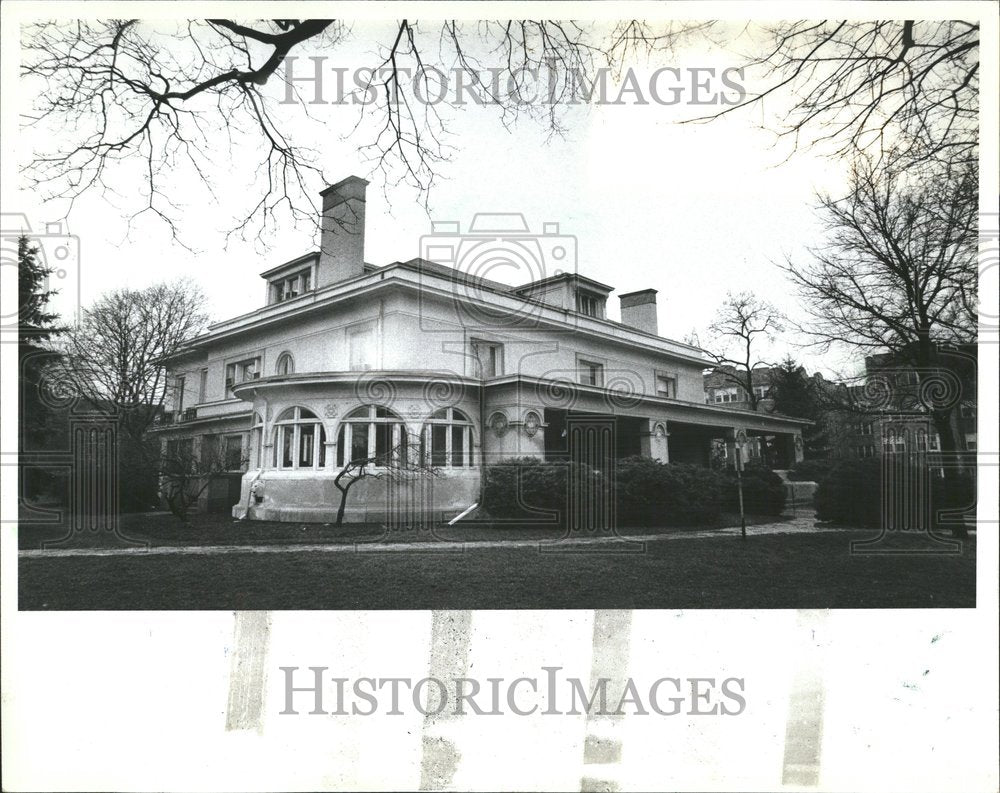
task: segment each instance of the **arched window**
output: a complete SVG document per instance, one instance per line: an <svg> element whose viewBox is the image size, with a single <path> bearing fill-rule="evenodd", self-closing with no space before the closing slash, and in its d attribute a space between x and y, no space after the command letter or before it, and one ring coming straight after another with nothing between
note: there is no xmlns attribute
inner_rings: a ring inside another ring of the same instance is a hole
<svg viewBox="0 0 1000 793"><path fill-rule="evenodd" d="M401 418L388 408L376 405L365 405L350 412L342 421L338 436L337 457L337 466L341 467L352 461L372 460L374 465L383 466L389 463L407 459L409 446L406 428Z"/></svg>
<svg viewBox="0 0 1000 793"><path fill-rule="evenodd" d="M278 356L276 367L276 373L280 375L288 375L294 373L294 362L292 356L289 352L284 352Z"/></svg>
<svg viewBox="0 0 1000 793"><path fill-rule="evenodd" d="M444 408L437 411L425 422L421 438L421 460L434 467L469 467L474 466L472 422L460 410L453 408Z"/></svg>
<svg viewBox="0 0 1000 793"><path fill-rule="evenodd" d="M312 469L325 467L325 432L322 423L314 413L305 408L295 407L284 411L275 422L275 467L282 469Z"/></svg>

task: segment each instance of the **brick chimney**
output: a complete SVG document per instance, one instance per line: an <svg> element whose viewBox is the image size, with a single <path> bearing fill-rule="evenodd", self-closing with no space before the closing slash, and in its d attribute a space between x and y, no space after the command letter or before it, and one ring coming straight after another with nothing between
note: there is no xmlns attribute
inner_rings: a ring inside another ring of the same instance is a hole
<svg viewBox="0 0 1000 793"><path fill-rule="evenodd" d="M322 204L320 254L316 287L319 288L363 274L366 190L368 181L356 176L351 176L321 191Z"/></svg>
<svg viewBox="0 0 1000 793"><path fill-rule="evenodd" d="M656 299L657 289L646 289L625 294L619 296L621 308L621 320L624 325L658 336L657 307Z"/></svg>

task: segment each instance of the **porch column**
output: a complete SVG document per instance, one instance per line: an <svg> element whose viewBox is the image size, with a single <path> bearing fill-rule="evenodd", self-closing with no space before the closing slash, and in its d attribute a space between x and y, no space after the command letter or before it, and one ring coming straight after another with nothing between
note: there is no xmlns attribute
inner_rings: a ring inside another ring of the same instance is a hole
<svg viewBox="0 0 1000 793"><path fill-rule="evenodd" d="M794 432L791 438L792 443L793 457L795 464L804 460L804 444L801 430L798 431Z"/></svg>
<svg viewBox="0 0 1000 793"><path fill-rule="evenodd" d="M640 446L642 456L654 459L662 463L669 463L669 451L667 422L649 419L645 419L640 432Z"/></svg>

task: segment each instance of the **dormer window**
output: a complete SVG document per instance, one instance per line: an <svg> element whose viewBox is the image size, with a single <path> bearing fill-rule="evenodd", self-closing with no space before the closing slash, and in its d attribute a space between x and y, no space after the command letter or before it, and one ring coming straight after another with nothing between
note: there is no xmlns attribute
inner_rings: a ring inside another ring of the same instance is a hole
<svg viewBox="0 0 1000 793"><path fill-rule="evenodd" d="M311 290L311 272L308 268L297 273L283 277L272 282L272 302L276 303L295 298Z"/></svg>
<svg viewBox="0 0 1000 793"><path fill-rule="evenodd" d="M595 295L577 290L576 297L577 311L582 314L593 317L600 317L600 299Z"/></svg>

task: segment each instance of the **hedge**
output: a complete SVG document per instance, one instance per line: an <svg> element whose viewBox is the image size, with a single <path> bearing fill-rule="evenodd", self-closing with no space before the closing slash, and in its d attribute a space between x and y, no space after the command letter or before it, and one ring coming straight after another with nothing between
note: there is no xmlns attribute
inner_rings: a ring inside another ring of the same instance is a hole
<svg viewBox="0 0 1000 793"><path fill-rule="evenodd" d="M742 484L744 509L747 514L770 516L779 516L783 512L786 499L785 482L771 470L761 466L750 464L742 471ZM723 508L730 512L739 512L739 493L736 472L728 469L723 473L727 484L723 494Z"/></svg>
<svg viewBox="0 0 1000 793"><path fill-rule="evenodd" d="M789 481L809 481L818 483L828 475L832 467L833 463L828 460L805 460L796 464L787 474Z"/></svg>
<svg viewBox="0 0 1000 793"><path fill-rule="evenodd" d="M722 474L702 466L678 463L664 464L650 458L633 457L617 460L612 472L596 471L581 465L573 476L592 477L597 488L612 488L615 498L617 524L621 526L685 526L709 524L718 520L722 511L737 511L736 480L734 474ZM568 475L576 464L527 458L515 458L488 467L486 472L484 508L494 517L530 519L532 510L553 510L563 517L567 514ZM762 469L749 469L744 476L744 502L748 513L777 516L783 509L785 494L783 483L773 472Z"/></svg>
<svg viewBox="0 0 1000 793"><path fill-rule="evenodd" d="M881 457L840 461L831 468L830 472L819 484L815 498L818 519L865 527L880 528L883 522L883 463ZM930 475L930 505L932 517L938 510L969 507L975 503L976 482L975 473L960 474L954 473L950 484L935 474ZM902 463L893 476L911 477L916 474L906 469L907 463Z"/></svg>

